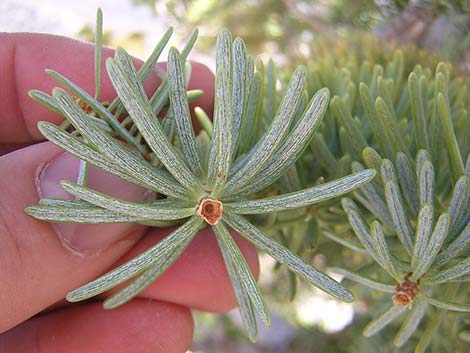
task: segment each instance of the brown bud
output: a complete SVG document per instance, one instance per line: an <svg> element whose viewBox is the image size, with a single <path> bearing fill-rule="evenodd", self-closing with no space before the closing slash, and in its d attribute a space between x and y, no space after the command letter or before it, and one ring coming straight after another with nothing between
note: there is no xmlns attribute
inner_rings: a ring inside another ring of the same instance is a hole
<svg viewBox="0 0 470 353"><path fill-rule="evenodd" d="M220 201L209 198L205 198L200 201L196 213L204 219L207 223L215 226L222 217L223 205Z"/></svg>
<svg viewBox="0 0 470 353"><path fill-rule="evenodd" d="M419 282L414 282L409 280L409 275L407 275L402 283L401 283L396 286L395 293L392 299L394 304L399 304L403 306L410 307L415 299L419 292Z"/></svg>

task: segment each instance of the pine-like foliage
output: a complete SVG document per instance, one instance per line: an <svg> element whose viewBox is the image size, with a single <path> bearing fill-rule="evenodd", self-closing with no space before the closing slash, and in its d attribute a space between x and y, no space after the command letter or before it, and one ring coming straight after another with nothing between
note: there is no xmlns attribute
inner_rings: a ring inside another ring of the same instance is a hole
<svg viewBox="0 0 470 353"><path fill-rule="evenodd" d="M310 87L327 86L333 94L329 112L310 145L310 151L303 156L304 164L297 164L297 169L304 169L310 163L317 176L340 177L351 170L357 172L369 167L377 171L377 178L341 201L343 212L338 212L337 203L321 206L318 212L322 220L323 234L355 252L366 254L358 266L351 268L332 268L331 270L365 286L386 293L390 298L388 307L365 327L364 335L374 335L400 315L405 319L395 338L395 346L402 347L424 321L426 326L416 345L416 352L423 352L437 332L447 311L470 312L470 306L470 188L469 134L470 118L470 85L456 74L450 74L451 67L412 48L394 51L370 38L359 38L353 42L340 42L335 50L319 56L311 64ZM349 233L349 227L357 237L341 236ZM324 47L323 43L315 47L319 54ZM432 319L425 319L428 312L434 313ZM331 258L330 264L340 263Z"/></svg>
<svg viewBox="0 0 470 353"><path fill-rule="evenodd" d="M171 31L167 32L145 64L137 71L125 50L118 49L114 57L106 60L107 73L119 97L107 106L99 101L101 50L101 13L98 12L96 64L96 90L94 98L60 73L50 70L49 74L72 93L73 97L60 88L54 88L52 96L38 91L30 92L33 98L64 116L68 123L63 128L47 122L38 123L44 137L83 160L78 182L62 181L61 185L75 200L42 199L39 205L26 208L26 212L38 219L57 222L100 223L133 222L156 226L175 223L179 227L163 240L137 257L95 280L69 293L67 299L74 302L88 299L130 280L128 284L104 302L104 308L114 308L132 299L168 269L187 247L200 228L211 226L221 250L245 326L252 341L257 337L256 313L264 323L269 324L269 315L257 285L242 254L229 232L231 228L295 273L341 301L353 301L352 294L329 276L317 270L292 252L266 235L250 220L250 216L301 208L348 193L372 179L376 172L365 170L324 184L269 197L262 197L273 193L266 190L296 162L321 122L329 103L329 90L321 89L304 102L307 70L300 66L291 77L278 108L265 120L259 108L263 106L262 75L253 65L253 59L246 54L243 41L238 37L233 41L229 32L222 29L217 40L214 124L199 110L199 118L205 130L196 137L192 124L186 88L189 72L185 67L184 61L197 35L193 35L181 55L174 47L169 50L167 75L157 90L147 97L143 84L170 37ZM88 164L92 164L124 179L158 193L159 198L153 201L133 202L114 198L86 187L86 172ZM159 115L167 116L161 123L158 119Z"/></svg>
<svg viewBox="0 0 470 353"><path fill-rule="evenodd" d="M170 29L138 72L123 48L107 61L107 71L119 98L108 104L99 101L100 69L96 67L96 90L94 98L58 72L48 73L75 96L56 88L52 95L32 90L31 97L67 118L61 127L45 122L38 125L45 137L83 160L78 182L65 181L61 184L76 200L41 199L40 205L27 208L30 215L46 221L95 223L136 222L152 226L179 225L167 238L126 264L68 294L69 301L88 299L132 278L132 282L104 302L108 309L125 303L149 285L175 261L201 227L210 225L220 246L245 325L252 340L257 334L255 312L267 324L270 319L257 285L228 229L232 228L290 270L291 297L295 296L296 274L339 299L351 302L353 296L347 289L311 266L311 248L334 242L357 254L352 262L333 252L326 258L331 270L383 296L366 295L368 302L376 300L374 319L363 329L366 336L374 335L400 316L404 319L394 341L395 346L413 345L416 352L424 352L440 327L456 337L458 333L443 321L448 311L470 312L470 86L449 65L412 48L393 49L365 36L352 41L340 40L319 42L310 47L315 57L292 73L269 62L266 66L247 55L243 41L223 29L217 38L215 107L213 123L200 108L195 113L203 130L194 132L187 102L200 96L201 92L185 90L191 70L185 60L196 38L194 33L181 53L171 47L168 58L168 71L160 87L147 98L142 86L172 34ZM109 197L86 187L86 173L89 163L162 195L157 200L135 203ZM101 16L99 12L96 59L100 63ZM387 306L379 309L385 295ZM463 330L458 337L467 339Z"/></svg>

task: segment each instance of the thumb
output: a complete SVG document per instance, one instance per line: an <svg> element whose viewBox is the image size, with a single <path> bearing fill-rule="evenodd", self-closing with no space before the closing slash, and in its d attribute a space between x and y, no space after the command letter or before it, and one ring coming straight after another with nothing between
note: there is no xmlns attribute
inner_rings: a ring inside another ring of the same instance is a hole
<svg viewBox="0 0 470 353"><path fill-rule="evenodd" d="M63 298L67 292L93 277L101 273L132 247L144 231L144 227L133 224L99 224L95 225L69 224L51 224L34 219L24 213L24 208L38 203L40 198L71 198L68 194L60 188L59 180L77 180L79 165L78 159L60 150L48 142L40 144L31 146L0 157L0 250L0 332L7 330ZM145 190L98 169L90 168L88 185L94 189L130 201L143 200L149 196Z"/></svg>

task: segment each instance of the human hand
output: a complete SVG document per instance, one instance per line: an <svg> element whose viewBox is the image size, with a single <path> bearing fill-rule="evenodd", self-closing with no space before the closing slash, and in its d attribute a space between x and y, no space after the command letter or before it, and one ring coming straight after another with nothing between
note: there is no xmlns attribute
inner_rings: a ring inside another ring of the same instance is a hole
<svg viewBox="0 0 470 353"><path fill-rule="evenodd" d="M0 353L48 353L99 352L128 353L183 352L190 346L193 327L190 308L218 312L229 310L236 305L229 279L216 242L209 229L202 230L181 257L157 282L124 306L111 310L103 310L99 299L76 304L66 303L63 299L66 293L142 252L169 233L169 229L151 229L132 224L93 225L53 224L36 220L24 214L24 208L36 204L41 197L67 197L67 193L60 188L59 180L77 180L79 160L49 142L44 142L36 126L39 119L60 123L61 118L31 100L27 95L30 88L48 92L57 84L43 72L45 68L53 68L93 94L93 46L58 36L30 34L0 34L0 124ZM108 194L132 201L143 200L146 196L145 190L95 168L91 168L88 186ZM204 65L194 63L189 89L201 88L206 92L198 104L211 113L213 102L213 76ZM255 249L241 238L235 238L256 276L258 265ZM102 99L111 100L115 94L105 74L102 81ZM158 80L154 74L145 85L148 91L157 86ZM114 53L108 48L103 54L103 60Z"/></svg>

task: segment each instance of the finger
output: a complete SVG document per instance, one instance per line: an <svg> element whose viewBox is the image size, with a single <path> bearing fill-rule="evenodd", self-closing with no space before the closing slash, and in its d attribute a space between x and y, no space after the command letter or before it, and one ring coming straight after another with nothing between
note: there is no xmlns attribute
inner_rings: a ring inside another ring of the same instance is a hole
<svg viewBox="0 0 470 353"><path fill-rule="evenodd" d="M1 156L10 152L20 149L30 144L27 143L22 143L18 144L0 144L0 156Z"/></svg>
<svg viewBox="0 0 470 353"><path fill-rule="evenodd" d="M135 300L122 307L112 310L103 310L100 303L90 303L72 308L64 309L33 319L0 336L0 351L11 353L39 353L43 352L54 353L99 353L184 353L189 347L191 343L193 324L191 315L187 309L171 304L145 300Z"/></svg>
<svg viewBox="0 0 470 353"><path fill-rule="evenodd" d="M34 88L48 93L58 84L43 71L47 69L53 69L63 74L91 94L94 94L94 48L92 44L78 41L63 37L44 34L0 34L0 76L2 80L0 86L0 99L2 106L0 113L0 119L2 126L0 133L0 143L24 143L43 139L37 128L37 122L41 120L51 121L57 123L63 119L30 99L27 93ZM205 92L204 96L197 104L202 106L208 113L213 111L213 74L202 64L193 63L193 73L189 85L189 89L202 88ZM102 89L101 100L111 100L115 95L114 91L105 71L105 58L115 55L112 49L103 49L102 73ZM147 81L145 86L148 92L153 91L159 82L156 74L152 74ZM136 60L136 66L142 63Z"/></svg>
<svg viewBox="0 0 470 353"><path fill-rule="evenodd" d="M228 274L216 240L213 233L209 228L205 228L197 235L185 251L165 273L153 284L138 296L142 298L149 298L173 303L200 310L215 312L226 312L236 306L236 301ZM144 251L165 237L172 230L166 229L151 231L137 243L135 247L119 260L118 264L126 262ZM233 235L256 279L259 273L259 264L256 250L250 243L239 236Z"/></svg>
<svg viewBox="0 0 470 353"><path fill-rule="evenodd" d="M76 180L78 173L79 162L76 158L64 153L50 143L46 142L10 153L0 158L0 189L2 193L0 200L0 284L0 332L14 326L64 297L67 292L79 284L100 274L133 246L145 228L134 224L86 225L53 224L37 220L24 213L24 208L38 203L40 197L65 197L69 196L59 187L59 179ZM147 194L143 189L92 167L89 182L90 186L109 194L133 201L144 200Z"/></svg>

